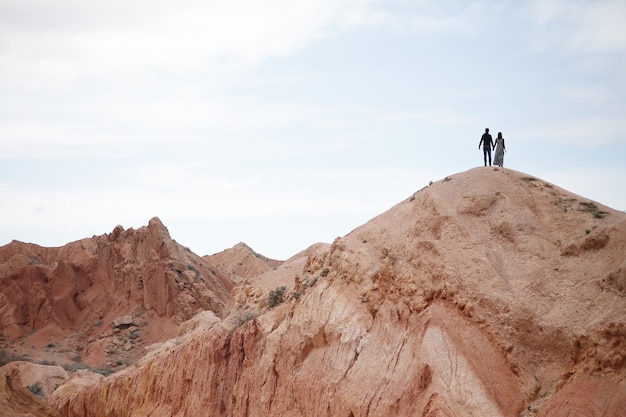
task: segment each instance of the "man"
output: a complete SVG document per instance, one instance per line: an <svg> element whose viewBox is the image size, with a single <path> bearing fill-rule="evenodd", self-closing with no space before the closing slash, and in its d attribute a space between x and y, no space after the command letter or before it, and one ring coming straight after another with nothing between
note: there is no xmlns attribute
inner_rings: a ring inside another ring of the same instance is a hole
<svg viewBox="0 0 626 417"><path fill-rule="evenodd" d="M489 161L489 166L493 165L492 164L491 155L491 151L494 145L492 137L489 133L489 129L487 127L484 134L483 134L479 143L478 149L480 149L481 145L483 146L484 160L484 165L487 166L487 156Z"/></svg>

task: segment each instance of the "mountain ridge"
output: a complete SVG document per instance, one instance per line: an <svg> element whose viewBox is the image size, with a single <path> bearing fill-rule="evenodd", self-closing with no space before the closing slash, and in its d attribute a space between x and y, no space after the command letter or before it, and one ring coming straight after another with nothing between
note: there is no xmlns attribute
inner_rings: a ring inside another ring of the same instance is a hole
<svg viewBox="0 0 626 417"><path fill-rule="evenodd" d="M331 244L315 244L274 268L234 286L225 314L184 341L85 388L69 391L56 390L47 401L63 416L199 416L203 415L360 416L414 415L427 416L566 416L583 411L588 415L622 416L626 411L626 316L625 286L626 280L626 215L562 189L543 180L514 170L481 167L446 177L417 192Z"/></svg>
<svg viewBox="0 0 626 417"><path fill-rule="evenodd" d="M143 354L143 345L163 341L175 336L179 324L204 310L210 310L221 316L228 301L233 284L225 275L205 265L201 258L172 240L166 227L155 216L147 225L136 230L116 226L111 233L79 240L57 248L45 248L37 245L13 242L0 248L0 326L5 342L15 342L18 338L34 348L20 351L18 355L32 355L34 359L45 360L55 347L66 351L64 355L56 355L55 360L71 362L74 357L87 365L101 367L119 361L135 360ZM132 330L124 332L130 347L126 350L132 358L123 353L117 358L105 352L119 350L110 343L121 343L117 335L121 331L113 323L119 316L131 316Z"/></svg>

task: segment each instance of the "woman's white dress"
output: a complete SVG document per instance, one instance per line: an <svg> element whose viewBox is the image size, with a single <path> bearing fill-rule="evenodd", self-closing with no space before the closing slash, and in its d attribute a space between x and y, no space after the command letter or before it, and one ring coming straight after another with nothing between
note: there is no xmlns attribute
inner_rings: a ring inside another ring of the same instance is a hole
<svg viewBox="0 0 626 417"><path fill-rule="evenodd" d="M502 167L503 165L504 152L505 148L504 143L504 139L502 138L497 138L496 141L496 146L495 155L493 163L495 165Z"/></svg>

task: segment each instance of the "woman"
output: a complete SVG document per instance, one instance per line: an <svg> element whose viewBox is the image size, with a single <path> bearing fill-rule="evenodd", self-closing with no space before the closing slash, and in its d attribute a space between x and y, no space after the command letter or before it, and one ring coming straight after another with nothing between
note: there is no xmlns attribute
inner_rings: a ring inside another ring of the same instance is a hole
<svg viewBox="0 0 626 417"><path fill-rule="evenodd" d="M503 166L503 159L505 151L505 144L504 139L501 132L499 132L495 142L495 155L494 159L493 164L498 166L501 167Z"/></svg>

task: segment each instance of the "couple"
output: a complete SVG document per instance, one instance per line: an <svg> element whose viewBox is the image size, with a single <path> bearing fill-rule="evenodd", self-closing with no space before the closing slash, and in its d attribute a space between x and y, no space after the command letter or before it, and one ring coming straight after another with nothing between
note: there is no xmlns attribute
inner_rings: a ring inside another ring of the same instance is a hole
<svg viewBox="0 0 626 417"><path fill-rule="evenodd" d="M481 145L483 145L484 161L484 165L487 166L487 156L489 161L489 166L493 165L492 164L491 155L491 149L495 147L495 154L493 164L502 167L503 165L503 159L505 150L505 146L504 139L501 132L498 133L495 144L494 143L492 137L489 133L489 129L487 127L484 133L481 138L478 148L480 149Z"/></svg>

